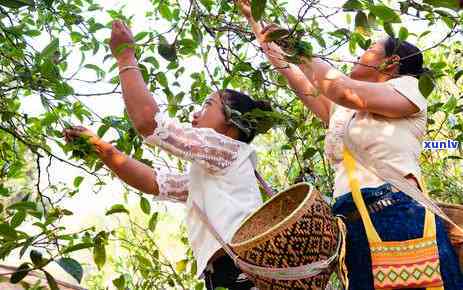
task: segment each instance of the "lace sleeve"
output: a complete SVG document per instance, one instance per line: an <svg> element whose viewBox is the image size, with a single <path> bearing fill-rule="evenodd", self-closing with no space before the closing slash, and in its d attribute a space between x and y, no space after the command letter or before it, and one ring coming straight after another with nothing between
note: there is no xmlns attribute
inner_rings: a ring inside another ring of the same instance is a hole
<svg viewBox="0 0 463 290"><path fill-rule="evenodd" d="M144 138L144 142L152 146L158 146L170 153L182 159L198 163L206 168L209 172L214 173L218 172L229 167L237 158L240 148L244 143L230 138L218 133L212 129L208 128L195 128L184 126L175 119L169 118L158 112L155 118L157 126L154 132L151 136Z"/></svg>
<svg viewBox="0 0 463 290"><path fill-rule="evenodd" d="M158 184L159 190L159 196L154 197L157 200L164 200L176 202L186 202L188 195L188 189L189 179L188 175L177 174L159 170L160 169L156 169L156 180Z"/></svg>

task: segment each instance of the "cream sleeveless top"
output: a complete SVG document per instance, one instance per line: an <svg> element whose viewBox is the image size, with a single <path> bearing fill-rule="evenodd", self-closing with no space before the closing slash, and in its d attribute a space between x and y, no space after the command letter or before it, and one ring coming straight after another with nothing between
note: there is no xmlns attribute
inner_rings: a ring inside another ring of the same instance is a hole
<svg viewBox="0 0 463 290"><path fill-rule="evenodd" d="M390 118L367 112L357 112L349 128L349 133L354 143L355 142L372 155L386 162L403 175L413 174L418 180L422 177L419 165L419 159L422 143L422 139L426 132L427 114L427 101L418 89L418 79L408 76L404 76L387 81L387 83L413 103L419 108L419 112L405 118ZM350 109L333 103L331 110L329 127L325 139L325 154L335 171L334 197L350 192L346 170L342 164L343 154L343 129ZM358 163L357 175L362 187L377 187L385 182Z"/></svg>

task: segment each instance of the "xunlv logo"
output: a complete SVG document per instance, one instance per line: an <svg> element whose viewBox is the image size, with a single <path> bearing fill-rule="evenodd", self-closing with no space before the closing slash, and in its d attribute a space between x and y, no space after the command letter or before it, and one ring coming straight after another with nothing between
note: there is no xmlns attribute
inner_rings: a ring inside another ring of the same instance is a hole
<svg viewBox="0 0 463 290"><path fill-rule="evenodd" d="M423 148L426 150L433 150L452 149L457 149L459 146L459 141L449 140L444 140L442 141L436 140L432 141L423 141Z"/></svg>

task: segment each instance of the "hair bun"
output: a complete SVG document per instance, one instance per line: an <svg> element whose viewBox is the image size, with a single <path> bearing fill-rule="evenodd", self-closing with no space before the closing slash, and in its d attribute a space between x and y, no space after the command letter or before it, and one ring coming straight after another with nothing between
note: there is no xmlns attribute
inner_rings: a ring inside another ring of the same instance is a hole
<svg viewBox="0 0 463 290"><path fill-rule="evenodd" d="M270 102L268 101L256 100L255 103L256 108L265 111L272 111L272 108Z"/></svg>

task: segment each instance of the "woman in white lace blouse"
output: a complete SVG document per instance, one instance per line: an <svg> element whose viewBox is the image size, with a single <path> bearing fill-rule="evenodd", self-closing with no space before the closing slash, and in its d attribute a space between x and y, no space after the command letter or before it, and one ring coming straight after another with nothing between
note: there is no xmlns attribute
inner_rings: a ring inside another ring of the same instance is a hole
<svg viewBox="0 0 463 290"><path fill-rule="evenodd" d="M155 170L143 163L129 157L119 151L112 145L103 141L84 127L74 127L65 131L66 140L72 140L81 136L87 136L101 159L118 177L131 186L143 192L155 195L157 199L168 200L185 203L187 208L186 220L189 240L198 265L198 274L204 274L207 288L225 287L231 289L250 289L254 286L223 252L220 245L201 221L196 211L192 210L193 201L206 213L210 222L226 242L230 241L243 219L263 203L254 173L256 159L255 152L249 144L258 133L253 119L246 114L256 110L269 111L270 107L267 103L253 100L247 95L231 90L226 90L214 93L206 99L201 110L193 115L192 126L185 125L160 113L155 100L147 89L137 65L133 49L129 48L117 56L124 99L129 116L134 126L148 145L156 146L177 157L191 162L188 174L184 174ZM115 48L125 43L134 43L130 30L122 22L114 22L111 43L114 55Z"/></svg>

